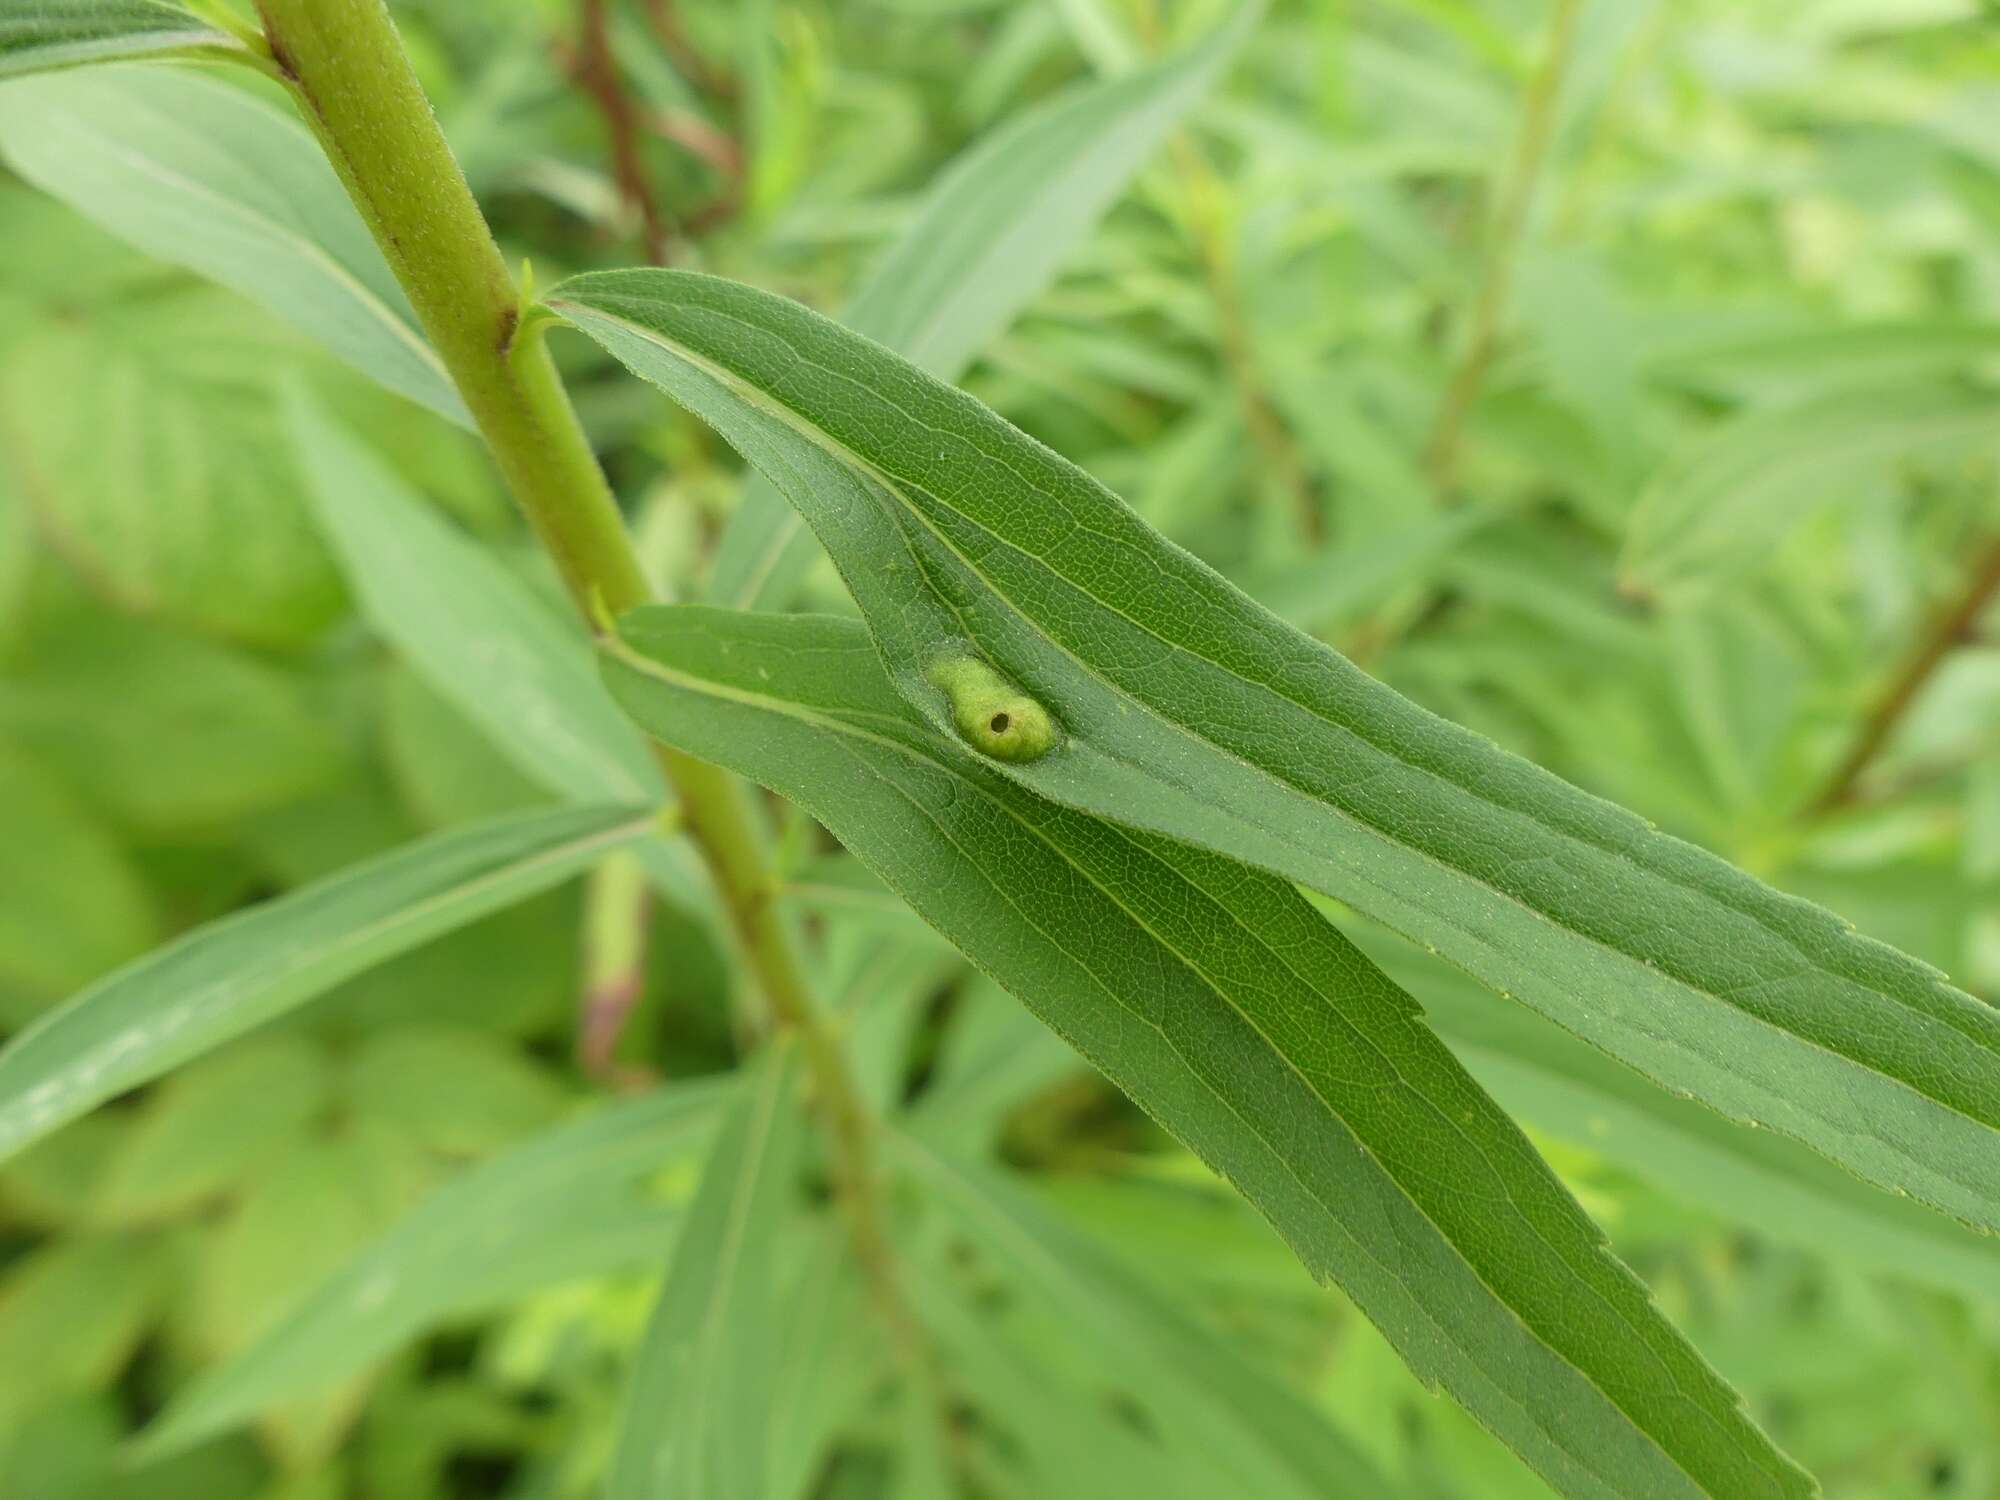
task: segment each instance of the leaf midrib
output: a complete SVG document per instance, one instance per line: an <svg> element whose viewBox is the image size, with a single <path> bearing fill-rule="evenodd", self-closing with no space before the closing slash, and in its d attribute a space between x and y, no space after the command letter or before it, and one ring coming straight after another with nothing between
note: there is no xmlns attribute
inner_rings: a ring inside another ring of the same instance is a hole
<svg viewBox="0 0 2000 1500"><path fill-rule="evenodd" d="M430 895L347 932L331 943L294 950L277 966L249 985L254 989L283 985L304 971L362 947L389 932L429 916L441 908L546 865L572 858L600 844L621 843L643 831L654 816L648 814L506 863L468 881ZM190 935L184 943L140 957L81 992L70 1004L57 1007L11 1041L0 1061L17 1056L42 1035L57 1029L78 1002L120 983L164 957L204 937L213 940L269 917L269 909L260 905ZM0 1108L0 1161L40 1133L44 1126L32 1121L58 1079L48 1079ZM177 1032L231 998L246 982L241 974L227 975L200 988L191 1013L172 1029ZM10 1132L4 1126L5 1116L18 1108L32 1117L30 1126ZM71 1075L84 1059L72 1061L59 1077Z"/></svg>

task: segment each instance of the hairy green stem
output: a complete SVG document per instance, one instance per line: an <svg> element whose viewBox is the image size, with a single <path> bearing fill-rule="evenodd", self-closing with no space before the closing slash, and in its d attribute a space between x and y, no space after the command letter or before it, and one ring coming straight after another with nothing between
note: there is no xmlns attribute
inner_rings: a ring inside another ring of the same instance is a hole
<svg viewBox="0 0 2000 1500"><path fill-rule="evenodd" d="M519 504L556 563L571 597L588 622L647 602L650 592L613 497L542 338L540 321L523 328L524 302L436 120L382 0L258 0L273 58L457 386ZM707 862L743 956L777 1022L800 1033L832 1141L834 1167L860 1259L901 1340L912 1326L895 1283L873 1166L872 1119L841 1047L822 1017L777 904L777 883L749 805L738 784L720 769L656 743L654 750L679 803L681 822Z"/></svg>

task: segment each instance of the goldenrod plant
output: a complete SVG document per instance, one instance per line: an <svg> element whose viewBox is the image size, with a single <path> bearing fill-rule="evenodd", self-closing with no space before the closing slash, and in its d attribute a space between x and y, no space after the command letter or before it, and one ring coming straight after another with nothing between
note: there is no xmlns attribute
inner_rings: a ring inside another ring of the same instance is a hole
<svg viewBox="0 0 2000 1500"><path fill-rule="evenodd" d="M791 1500L1969 1497L2000 1493L2000 862L1999 161L1989 147L2000 23L1973 5L922 0L0 0L0 811L0 1494L44 1500Z"/></svg>

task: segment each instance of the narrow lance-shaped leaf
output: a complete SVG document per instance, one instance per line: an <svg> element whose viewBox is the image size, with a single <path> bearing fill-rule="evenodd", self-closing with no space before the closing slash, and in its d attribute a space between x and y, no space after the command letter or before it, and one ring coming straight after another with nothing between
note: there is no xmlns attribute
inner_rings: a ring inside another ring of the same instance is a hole
<svg viewBox="0 0 2000 1500"><path fill-rule="evenodd" d="M659 802L667 791L645 742L605 696L584 632L569 625L530 586L469 538L454 532L390 465L345 430L301 389L287 392L288 416L311 506L369 623L429 685L485 731L492 744L528 776L573 802ZM642 840L633 850L657 887L679 906L723 933L714 891L685 840Z"/></svg>
<svg viewBox="0 0 2000 1500"><path fill-rule="evenodd" d="M256 95L181 69L115 68L17 80L0 87L0 154L22 177L147 254L175 263L248 296L374 380L468 427L466 410L403 294L320 149L296 118Z"/></svg>
<svg viewBox="0 0 2000 1500"><path fill-rule="evenodd" d="M615 848L650 834L651 815L629 808L600 806L529 814L436 835L206 926L121 968L39 1020L0 1050L0 1160L97 1105L304 1003L344 980L427 940L556 884Z"/></svg>
<svg viewBox="0 0 2000 1500"><path fill-rule="evenodd" d="M197 56L248 57L239 40L177 5L158 0L0 0L0 78L87 64L153 57Z"/></svg>
<svg viewBox="0 0 2000 1500"><path fill-rule="evenodd" d="M314 513L333 548L369 622L435 689L486 730L493 744L525 773L571 801L660 801L666 796L662 778L642 739L608 699L591 665L588 641L521 580L442 519L388 463L342 428L301 389L288 395L287 413Z"/></svg>
<svg viewBox="0 0 2000 1500"><path fill-rule="evenodd" d="M807 1497L844 1425L868 1404L875 1391L871 1383L857 1378L856 1350L875 1344L872 1311L845 1224L832 1217L817 1225L817 1235L802 1240L803 1266L783 1294L774 1360L777 1369L765 1431L767 1493L775 1497Z"/></svg>
<svg viewBox="0 0 2000 1500"><path fill-rule="evenodd" d="M867 277L842 315L844 324L889 346L935 375L950 381L1041 291L1132 176L1213 81L1262 13L1262 3L1244 4L1214 34L1176 58L1106 83L1085 86L1017 115L961 156L938 178L913 220ZM718 546L707 595L712 602L755 608L780 608L819 551L811 531L768 481L758 477L744 491Z"/></svg>
<svg viewBox="0 0 2000 1500"><path fill-rule="evenodd" d="M178 1451L294 1398L310 1396L374 1362L443 1320L477 1312L566 1280L655 1263L672 1240L687 1205L660 1182L662 1175L685 1167L711 1137L723 1088L706 1081L670 1085L554 1128L466 1172L430 1196L336 1274L314 1289L247 1348L185 1390L141 1439L149 1458Z"/></svg>
<svg viewBox="0 0 2000 1500"><path fill-rule="evenodd" d="M1697 1104L1675 1098L1522 1008L1497 1005L1470 979L1376 936L1361 946L1423 1004L1427 1018L1475 1079L1524 1125L1588 1149L1686 1202L1779 1240L1879 1273L1990 1301L2000 1300L2000 1237L1981 1233L1904 1198L1872 1188L1789 1139L1733 1124Z"/></svg>
<svg viewBox="0 0 2000 1500"><path fill-rule="evenodd" d="M782 1041L740 1080L705 1167L628 1385L623 1426L607 1489L607 1500L664 1500L697 1495L707 1500L755 1500L764 1494L769 1429L776 1392L778 1238L797 1202L794 1176L801 1131L795 1049Z"/></svg>
<svg viewBox="0 0 2000 1500"><path fill-rule="evenodd" d="M975 655L1047 708L1060 730L1049 754L995 768L1047 798L1221 852L1330 894L1425 945L1671 1088L1802 1140L1861 1176L1988 1227L2000 1224L2000 1015L1923 964L1860 936L1833 914L1781 893L1411 703L1259 606L1149 528L1102 486L965 395L799 305L745 286L689 273L638 271L581 276L559 288L550 305L717 428L805 513L843 572L901 692L937 728L951 732L951 705L930 674L940 658Z"/></svg>
<svg viewBox="0 0 2000 1500"><path fill-rule="evenodd" d="M879 667L860 623L682 607L636 611L607 649L606 676L619 700L653 733L795 798L943 933L1235 1185L1272 1221L1315 1275L1339 1282L1426 1381L1443 1385L1567 1496L1801 1496L1811 1488L1746 1419L1734 1395L1675 1333L1513 1125L1424 1027L1414 1005L1282 879L1046 801L911 713Z"/></svg>

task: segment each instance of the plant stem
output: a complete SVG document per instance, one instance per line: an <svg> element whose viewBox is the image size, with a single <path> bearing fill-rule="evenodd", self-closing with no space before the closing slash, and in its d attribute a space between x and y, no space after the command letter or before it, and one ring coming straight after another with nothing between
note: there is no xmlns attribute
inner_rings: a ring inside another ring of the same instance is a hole
<svg viewBox="0 0 2000 1500"><path fill-rule="evenodd" d="M1951 650L1968 639L1981 616L2000 594L2000 535L1988 541L1961 590L1928 624L1917 644L1863 724L1855 742L1816 796L1801 811L1805 820L1820 817L1851 801L1865 773Z"/></svg>
<svg viewBox="0 0 2000 1500"><path fill-rule="evenodd" d="M1514 266L1553 133L1557 104L1573 51L1580 0L1556 0L1547 52L1529 88L1511 162L1494 217L1481 280L1475 294L1465 346L1442 403L1426 449L1426 462L1440 496L1450 498L1455 487L1464 428L1497 354L1500 327L1510 292Z"/></svg>
<svg viewBox="0 0 2000 1500"><path fill-rule="evenodd" d="M633 855L622 851L607 858L592 871L586 881L583 926L583 972L574 1051L576 1063L587 1076L616 1087L642 1088L657 1080L650 1070L621 1068L614 1057L622 1033L644 989L652 911L651 893L643 864Z"/></svg>
<svg viewBox="0 0 2000 1500"><path fill-rule="evenodd" d="M1227 188L1200 143L1184 128L1173 133L1169 153L1185 198L1187 227L1215 310L1220 351L1248 433L1292 509L1301 537L1314 545L1324 539L1324 516L1312 481L1288 427L1271 396L1257 357L1249 319L1241 295L1229 220ZM1136 13L1138 32L1147 51L1158 58L1168 43L1158 5L1147 0Z"/></svg>
<svg viewBox="0 0 2000 1500"><path fill-rule="evenodd" d="M521 297L412 70L383 0L258 0L272 55L455 382L517 500L554 560L579 611L591 622L644 603L651 596L614 499L535 324L523 331ZM864 1271L901 1344L915 1325L900 1295L881 1214L872 1147L873 1119L809 986L777 902L777 884L748 802L726 772L657 743L654 751L679 802L680 816L716 884L741 953L778 1023L800 1033L831 1139L834 1173Z"/></svg>
<svg viewBox="0 0 2000 1500"><path fill-rule="evenodd" d="M1286 424L1274 404L1260 370L1240 292L1227 223L1224 185L1200 146L1183 130L1171 142L1171 156L1187 197L1189 227L1215 309L1222 356L1238 398L1246 428L1276 482L1290 500L1301 534L1312 544L1324 539L1324 520L1310 478Z"/></svg>
<svg viewBox="0 0 2000 1500"><path fill-rule="evenodd" d="M579 0L579 38L572 73L593 100L605 126L615 177L622 197L639 218L647 259L657 265L665 265L668 237L665 222L657 200L650 187L639 145L638 115L624 87L610 40L605 0Z"/></svg>

